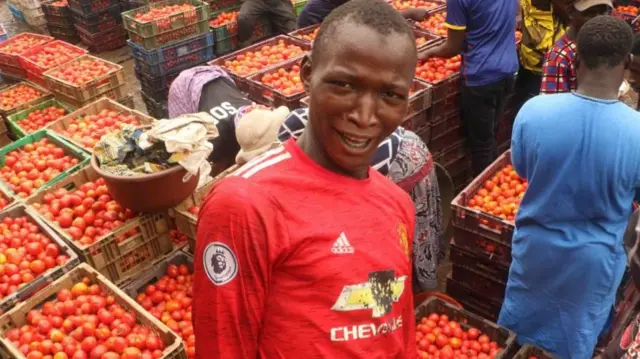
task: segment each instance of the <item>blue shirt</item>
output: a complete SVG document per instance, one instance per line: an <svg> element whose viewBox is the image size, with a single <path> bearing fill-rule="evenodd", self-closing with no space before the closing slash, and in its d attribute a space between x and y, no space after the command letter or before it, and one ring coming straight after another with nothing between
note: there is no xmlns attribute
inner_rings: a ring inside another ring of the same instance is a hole
<svg viewBox="0 0 640 359"><path fill-rule="evenodd" d="M517 332L519 343L533 342L562 358L591 358L599 334L605 325L627 262L622 242L635 192L640 185L640 114L617 100L598 100L570 93L534 97L525 104L516 117L512 137L512 163L518 174L528 180L529 184L516 216L516 228L512 241L512 260L504 303L500 314L499 323Z"/></svg>
<svg viewBox="0 0 640 359"><path fill-rule="evenodd" d="M447 0L447 12L445 26L453 30L466 30L466 42L463 54L463 64L461 72L467 86L471 87L492 84L509 76L513 76L518 69L518 63L515 34L517 9L517 0Z"/></svg>
<svg viewBox="0 0 640 359"><path fill-rule="evenodd" d="M299 29L313 25L320 24L329 13L341 5L347 2L349 0L309 0L300 14L297 23Z"/></svg>

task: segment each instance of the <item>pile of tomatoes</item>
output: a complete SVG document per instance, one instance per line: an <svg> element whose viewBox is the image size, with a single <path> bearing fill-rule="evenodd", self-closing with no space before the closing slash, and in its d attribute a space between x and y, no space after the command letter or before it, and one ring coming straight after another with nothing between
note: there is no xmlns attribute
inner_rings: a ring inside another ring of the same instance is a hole
<svg viewBox="0 0 640 359"><path fill-rule="evenodd" d="M166 345L159 336L137 321L135 313L127 310L117 303L116 298L98 285L91 283L90 279L84 278L81 282L75 283L71 288L58 291L55 299L44 302L42 306L31 310L26 315L26 324L18 328L9 329L5 336L29 359L51 358L56 359L158 359L163 357L163 351Z"/></svg>
<svg viewBox="0 0 640 359"><path fill-rule="evenodd" d="M31 101L35 100L44 96L43 92L31 86L24 84L18 84L16 86L0 92L0 108L4 110L12 109Z"/></svg>
<svg viewBox="0 0 640 359"><path fill-rule="evenodd" d="M319 30L319 26L312 31L305 34L300 34L296 35L297 38L308 41L313 42L317 35Z"/></svg>
<svg viewBox="0 0 640 359"><path fill-rule="evenodd" d="M188 212L193 215L198 216L200 210L200 206L197 206L195 205L188 208Z"/></svg>
<svg viewBox="0 0 640 359"><path fill-rule="evenodd" d="M154 284L148 286L136 297L136 301L156 318L160 320L183 339L185 343L188 358L192 359L195 358L195 337L192 322L192 299L193 295L192 291L193 275L190 270L186 265L176 265L172 264L167 267L165 275Z"/></svg>
<svg viewBox="0 0 640 359"><path fill-rule="evenodd" d="M114 69L114 64L103 60L91 57L86 57L73 61L49 71L47 74L55 78L74 85L79 86L103 77Z"/></svg>
<svg viewBox="0 0 640 359"><path fill-rule="evenodd" d="M261 82L271 88L287 96L295 95L304 92L304 88L300 78L300 69L299 65L295 65L288 69L281 68L273 72L268 73L262 76Z"/></svg>
<svg viewBox="0 0 640 359"><path fill-rule="evenodd" d="M176 246L179 246L187 243L188 241L188 237L183 233L177 230L171 230L169 233L173 244Z"/></svg>
<svg viewBox="0 0 640 359"><path fill-rule="evenodd" d="M460 54L448 59L433 57L426 60L428 61L420 61L417 66L415 72L415 76L430 83L435 83L447 78L448 77L459 72L462 60Z"/></svg>
<svg viewBox="0 0 640 359"><path fill-rule="evenodd" d="M220 27L224 25L226 25L232 22L236 22L239 11L233 11L231 12L223 12L218 15L215 19L211 19L209 22L210 27Z"/></svg>
<svg viewBox="0 0 640 359"><path fill-rule="evenodd" d="M12 294L22 285L30 282L48 270L66 263L70 258L65 254L61 254L59 246L44 234L37 225L26 216L13 218L5 217L0 223L0 269L0 299Z"/></svg>
<svg viewBox="0 0 640 359"><path fill-rule="evenodd" d="M41 140L25 145L8 153L4 159L4 165L0 170L0 180L8 184L11 190L23 198L27 197L39 188L62 172L78 164L79 160L66 154L64 150L53 143L49 142L48 138L42 138Z"/></svg>
<svg viewBox="0 0 640 359"><path fill-rule="evenodd" d="M8 54L19 55L32 48L41 45L50 41L49 39L40 37L33 36L33 34L25 33L16 36L0 44L0 52Z"/></svg>
<svg viewBox="0 0 640 359"><path fill-rule="evenodd" d="M43 46L37 50L29 51L25 58L39 66L42 69L49 69L65 63L86 53L86 51L78 48L72 47L68 44L62 41L54 41Z"/></svg>
<svg viewBox="0 0 640 359"><path fill-rule="evenodd" d="M628 14L636 16L638 15L638 7L630 5L625 6L621 5L616 7L616 11L619 13L626 14Z"/></svg>
<svg viewBox="0 0 640 359"><path fill-rule="evenodd" d="M68 7L68 0L56 0L58 1L51 2L50 5L54 6L63 7Z"/></svg>
<svg viewBox="0 0 640 359"><path fill-rule="evenodd" d="M64 116L67 112L63 107L50 106L43 109L38 109L33 111L28 114L26 118L16 123L18 126L28 133L32 133L48 124L53 122Z"/></svg>
<svg viewBox="0 0 640 359"><path fill-rule="evenodd" d="M99 177L96 181L83 183L77 190L71 192L63 188L44 194L42 203L34 203L33 206L47 219L55 222L70 235L73 240L83 245L89 245L136 216L133 211L121 207L110 195L103 179ZM121 241L136 233L138 228L133 228Z"/></svg>
<svg viewBox="0 0 640 359"><path fill-rule="evenodd" d="M446 17L446 11L441 13L433 14L418 23L418 26L425 30L429 31L440 36L447 37L447 29L444 25Z"/></svg>
<svg viewBox="0 0 640 359"><path fill-rule="evenodd" d="M463 329L459 322L449 320L448 316L443 314L431 313L427 317L421 318L416 329L416 342L418 349L418 358L422 359L433 358L449 359L458 358L464 358L493 359L502 349L496 342L491 340L488 335L482 333L476 328Z"/></svg>
<svg viewBox="0 0 640 359"><path fill-rule="evenodd" d="M421 0L394 0L391 4L395 9L399 11L406 10L411 8L415 8L432 9L440 5L440 4L429 1Z"/></svg>
<svg viewBox="0 0 640 359"><path fill-rule="evenodd" d="M520 202L527 188L527 181L519 177L512 165L509 164L495 173L491 178L487 180L474 196L466 203L470 207L493 215L509 221L513 221L517 212Z"/></svg>
<svg viewBox="0 0 640 359"><path fill-rule="evenodd" d="M416 40L415 38L416 43L416 47L420 48L419 47L426 44L426 43L431 40L423 36L416 36Z"/></svg>
<svg viewBox="0 0 640 359"><path fill-rule="evenodd" d="M5 195L1 194L0 195L0 210L1 210L7 207L12 201L9 200Z"/></svg>
<svg viewBox="0 0 640 359"><path fill-rule="evenodd" d="M97 114L74 119L69 122L66 129L58 130L61 134L76 141L86 148L93 149L102 136L110 133L119 131L124 125L129 125L140 126L139 120L133 115L118 112L106 109L103 109Z"/></svg>
<svg viewBox="0 0 640 359"><path fill-rule="evenodd" d="M134 19L141 23L147 23L152 21L156 22L157 30L161 32L173 29L173 21L175 21L172 17L173 15L182 14L179 20L186 24L190 24L197 21L197 15L195 11L196 6L189 4L178 4L174 5L167 5L160 7L155 7L146 12L135 14ZM135 28L135 23L131 23L130 25Z"/></svg>
<svg viewBox="0 0 640 359"><path fill-rule="evenodd" d="M277 44L271 46L265 45L255 51L249 51L239 54L232 59L225 61L224 67L238 75L245 76L251 75L267 67L281 63L287 60L303 54L303 50L299 46L292 44L287 44L284 40L280 39Z"/></svg>

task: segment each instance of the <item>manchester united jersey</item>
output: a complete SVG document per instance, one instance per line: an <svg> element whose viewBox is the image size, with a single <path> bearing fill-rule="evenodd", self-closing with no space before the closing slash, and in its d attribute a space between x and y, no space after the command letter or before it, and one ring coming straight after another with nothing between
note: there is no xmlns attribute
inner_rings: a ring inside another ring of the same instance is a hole
<svg viewBox="0 0 640 359"><path fill-rule="evenodd" d="M194 294L194 323L197 340L196 351L198 359L223 358L412 358L416 357L410 256L414 221L413 204L406 193L372 168L366 180L349 178L324 169L310 159L292 140L248 163L214 188L202 205L197 231Z"/></svg>

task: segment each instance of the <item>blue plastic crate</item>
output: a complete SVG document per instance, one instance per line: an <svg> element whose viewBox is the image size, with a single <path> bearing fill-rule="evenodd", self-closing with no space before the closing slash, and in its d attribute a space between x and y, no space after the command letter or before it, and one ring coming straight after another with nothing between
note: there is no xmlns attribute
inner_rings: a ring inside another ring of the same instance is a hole
<svg viewBox="0 0 640 359"><path fill-rule="evenodd" d="M148 50L130 40L127 40L134 58L149 65L154 65L174 59L200 49L214 46L214 38L213 33L209 32L203 35L199 35L186 39L175 44L153 50Z"/></svg>
<svg viewBox="0 0 640 359"><path fill-rule="evenodd" d="M198 49L185 54L173 59L167 60L163 62L152 65L146 63L135 58L134 59L136 66L138 70L152 76L161 76L171 72L177 68L181 68L185 66L191 67L197 64L214 59L214 55L213 48L210 46L204 48Z"/></svg>
<svg viewBox="0 0 640 359"><path fill-rule="evenodd" d="M0 23L0 32L3 34L0 34L0 42L2 42L8 39L8 34L5 29L3 24Z"/></svg>
<svg viewBox="0 0 640 359"><path fill-rule="evenodd" d="M20 21L25 22L26 22L23 12L11 3L7 3L7 5L10 11L15 18Z"/></svg>

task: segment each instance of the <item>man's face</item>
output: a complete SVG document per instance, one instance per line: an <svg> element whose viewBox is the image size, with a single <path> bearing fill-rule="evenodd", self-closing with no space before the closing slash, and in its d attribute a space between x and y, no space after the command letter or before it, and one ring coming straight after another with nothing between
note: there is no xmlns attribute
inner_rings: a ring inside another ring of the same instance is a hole
<svg viewBox="0 0 640 359"><path fill-rule="evenodd" d="M323 153L324 159L332 170L350 175L369 168L378 145L400 125L406 115L409 93L415 71L416 61L414 55L416 45L405 36L395 33L385 36L366 26L344 20L334 30L329 43L324 44L326 51L314 56L312 65L308 63L303 67L302 76L310 96L310 108L309 125L311 129L310 138Z"/></svg>
<svg viewBox="0 0 640 359"><path fill-rule="evenodd" d="M606 5L597 5L589 8L581 12L572 7L573 12L570 14L572 21L572 25L579 30L585 23L591 19L601 15L607 15L612 13L612 9Z"/></svg>

